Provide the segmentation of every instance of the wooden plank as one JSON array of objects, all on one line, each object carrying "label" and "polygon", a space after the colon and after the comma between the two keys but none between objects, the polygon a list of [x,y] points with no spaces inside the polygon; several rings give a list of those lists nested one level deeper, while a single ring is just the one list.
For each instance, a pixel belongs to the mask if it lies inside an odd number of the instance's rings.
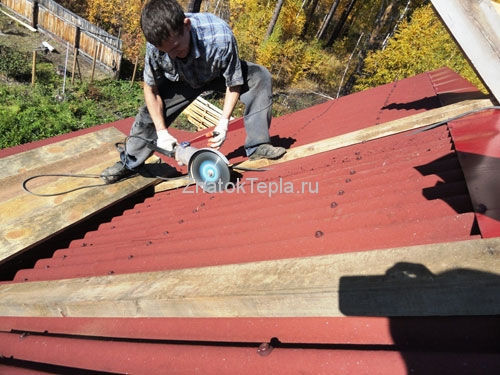
[{"label": "wooden plank", "polygon": [[178,270],[51,281],[33,282],[0,285],[0,316],[63,317],[281,317],[360,316],[434,316],[491,315],[500,314],[500,238],[398,248],[366,252],[340,254]]},{"label": "wooden plank", "polygon": [[490,91],[495,97],[498,103],[500,101],[500,16],[496,11],[491,0],[480,1],[462,0],[431,0],[432,4],[445,25],[448,29]]},{"label": "wooden plank", "polygon": [[[357,144],[404,132],[421,128],[443,121],[470,111],[492,106],[491,99],[477,99],[475,100],[468,100],[448,105],[444,107],[433,109],[410,116],[385,123],[373,126],[349,133],[289,149],[283,157],[277,160],[262,159],[253,161],[247,160],[235,167],[246,168],[264,168],[276,164],[314,155]],[[156,186],[155,191],[159,192],[180,187],[179,181],[167,181]]]},{"label": "wooden plank", "polygon": [[349,133],[290,149],[283,157],[277,160],[262,159],[254,161],[246,161],[238,166],[245,168],[260,168],[325,152],[369,141],[431,125],[438,122],[445,121],[449,118],[477,109],[493,105],[489,99],[479,99],[477,100],[469,100],[453,104],[443,107],[422,112],[414,115],[373,126]]},{"label": "wooden plank", "polygon": [[[98,177],[101,171],[119,159],[114,144],[123,140],[125,135],[113,127],[103,130],[53,144],[1,159],[0,180],[2,187],[0,194],[0,208],[2,225],[0,239],[0,263],[5,261],[98,211],[140,190],[157,183],[159,179],[140,177],[129,179],[116,184],[86,188],[58,196],[42,197],[29,194],[22,189],[22,182],[35,175],[64,173],[75,174],[94,174],[94,178],[45,177],[33,180],[26,186],[37,194],[53,194],[88,185],[101,185],[102,181]],[[164,174],[170,167],[161,168],[156,175]],[[150,163],[156,162],[157,158],[151,158]]]}]

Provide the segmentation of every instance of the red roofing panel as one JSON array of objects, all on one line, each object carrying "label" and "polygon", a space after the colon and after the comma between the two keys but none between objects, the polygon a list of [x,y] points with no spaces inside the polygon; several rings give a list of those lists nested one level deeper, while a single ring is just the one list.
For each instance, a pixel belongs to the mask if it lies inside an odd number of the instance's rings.
[{"label": "red roofing panel", "polygon": [[[19,271],[13,282],[60,279],[117,273],[143,272],[380,249],[385,248],[463,240],[480,236],[468,188],[454,145],[462,152],[461,128],[452,129],[453,140],[446,126],[423,132],[408,132],[276,165],[264,172],[244,172],[233,190],[212,194],[196,191],[195,187],[158,193],[60,249],[55,248],[52,257],[39,260],[33,268]],[[499,365],[498,355],[473,354],[473,347],[489,350],[496,345],[499,318],[396,319],[363,317],[262,319],[84,319],[68,318],[34,319],[13,317],[0,321],[0,331],[33,332],[24,338],[14,333],[2,333],[0,353],[20,359],[99,371],[162,373],[167,369],[176,373],[232,373],[258,371],[285,373],[381,373],[385,374],[424,373],[466,373],[471,368],[486,373]],[[347,133],[437,107],[440,97],[476,91],[471,85],[447,68],[369,90],[275,119],[271,131],[275,142],[293,147]],[[237,121],[222,150],[234,163],[243,159],[244,131]],[[267,358],[257,355],[258,344],[277,338],[280,343]],[[473,132],[464,130],[475,126],[474,116],[463,130],[466,138]],[[180,133],[179,140],[192,139],[192,135]],[[204,140],[194,144],[202,148]]]},{"label": "red roofing panel", "polygon": [[[494,109],[472,112],[463,117],[450,122],[449,126],[460,162],[462,166],[475,210],[477,214],[478,223],[483,237],[488,238],[500,236],[500,197],[497,192],[500,181],[500,134],[500,106]],[[469,82],[456,83],[461,77],[454,76],[446,69],[429,73],[438,94],[446,100],[451,96],[467,93],[473,98],[477,91]]]},{"label": "red roofing panel", "polygon": [[407,373],[428,374],[468,374],[472,368],[479,374],[499,366],[500,358],[496,353],[453,353],[417,352],[407,351],[402,353],[385,348],[367,348],[363,350],[351,350],[340,347],[318,347],[298,348],[293,346],[261,347],[242,345],[192,345],[188,343],[116,341],[100,341],[77,338],[63,338],[46,336],[26,335],[0,333],[0,350],[7,355],[22,359],[26,358],[42,362],[49,361],[55,365],[103,372],[145,374],[179,373],[226,374],[263,372],[268,373],[286,373],[331,374],[333,370],[335,374],[403,374]]}]

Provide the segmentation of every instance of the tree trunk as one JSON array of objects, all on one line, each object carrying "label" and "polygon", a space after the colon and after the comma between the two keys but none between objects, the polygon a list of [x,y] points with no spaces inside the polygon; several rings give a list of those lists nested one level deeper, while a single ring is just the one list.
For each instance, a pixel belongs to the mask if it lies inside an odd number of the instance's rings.
[{"label": "tree trunk", "polygon": [[274,10],[273,15],[267,30],[264,40],[265,41],[271,36],[278,19],[283,5],[285,0],[278,0],[278,1]]},{"label": "tree trunk", "polygon": [[335,0],[331,7],[329,12],[316,36],[318,40],[324,39],[323,38],[330,23],[336,10],[337,9],[340,2],[340,0]]},{"label": "tree trunk", "polygon": [[303,29],[301,34],[301,38],[303,38],[307,35],[308,27],[310,24],[317,7],[318,3],[319,0],[312,0],[312,2],[309,6],[308,13],[307,11],[306,17],[306,21]]},{"label": "tree trunk", "polygon": [[350,0],[350,1],[349,5],[345,8],[340,20],[339,21],[336,25],[334,30],[330,38],[327,43],[327,46],[331,46],[340,35],[343,28],[357,0]]},{"label": "tree trunk", "polygon": [[187,12],[192,13],[197,13],[200,11],[201,5],[202,0],[190,0],[187,8]]},{"label": "tree trunk", "polygon": [[395,7],[397,0],[392,0],[389,4],[383,7],[384,9],[381,15],[376,19],[375,26],[371,33],[368,44],[368,50],[375,49],[377,45],[384,39],[387,32],[387,25],[391,18],[392,20],[392,14],[397,7]]}]

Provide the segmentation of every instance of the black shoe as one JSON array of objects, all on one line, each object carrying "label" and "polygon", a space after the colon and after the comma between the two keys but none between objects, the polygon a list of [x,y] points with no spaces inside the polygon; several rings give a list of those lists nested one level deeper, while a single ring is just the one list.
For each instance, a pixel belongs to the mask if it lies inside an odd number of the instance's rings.
[{"label": "black shoe", "polygon": [[100,178],[107,184],[112,184],[131,176],[137,173],[126,168],[120,160],[113,165],[107,168],[101,173]]},{"label": "black shoe", "polygon": [[257,147],[257,148],[255,152],[250,155],[249,159],[252,160],[256,160],[266,158],[264,159],[269,159],[273,160],[281,158],[286,152],[286,149],[282,147],[275,147],[270,144],[262,144]]}]

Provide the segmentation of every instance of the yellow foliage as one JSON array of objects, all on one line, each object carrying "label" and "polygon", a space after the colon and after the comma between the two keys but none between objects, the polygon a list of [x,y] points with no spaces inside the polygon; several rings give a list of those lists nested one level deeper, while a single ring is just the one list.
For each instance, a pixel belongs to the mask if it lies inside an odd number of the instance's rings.
[{"label": "yellow foliage", "polygon": [[88,16],[90,21],[98,25],[114,35],[119,35],[124,42],[124,55],[132,60],[134,57],[138,56],[143,48],[144,41],[140,27],[140,15],[143,4],[143,0],[129,0],[125,1],[121,0],[87,0],[88,4]]},{"label": "yellow foliage", "polygon": [[[256,0],[231,0],[231,23],[239,45],[240,53],[243,59],[254,61],[268,68],[273,75],[276,85],[281,86],[293,84],[305,78],[316,77],[331,77],[333,70],[338,69],[337,65],[327,53],[323,51],[318,42],[309,42],[301,39],[301,35],[305,22],[305,14],[302,8],[302,0],[286,0],[281,10],[277,23],[271,36],[265,42],[264,39],[276,5],[277,0],[270,1]],[[328,78],[320,80],[324,83]]]},{"label": "yellow foliage", "polygon": [[369,53],[365,60],[365,65],[362,76],[356,83],[355,90],[360,90],[384,84],[445,66],[449,67],[469,80],[482,90],[483,86],[434,12],[430,5],[415,10],[411,21],[403,21],[396,34],[389,42],[385,49]]}]

